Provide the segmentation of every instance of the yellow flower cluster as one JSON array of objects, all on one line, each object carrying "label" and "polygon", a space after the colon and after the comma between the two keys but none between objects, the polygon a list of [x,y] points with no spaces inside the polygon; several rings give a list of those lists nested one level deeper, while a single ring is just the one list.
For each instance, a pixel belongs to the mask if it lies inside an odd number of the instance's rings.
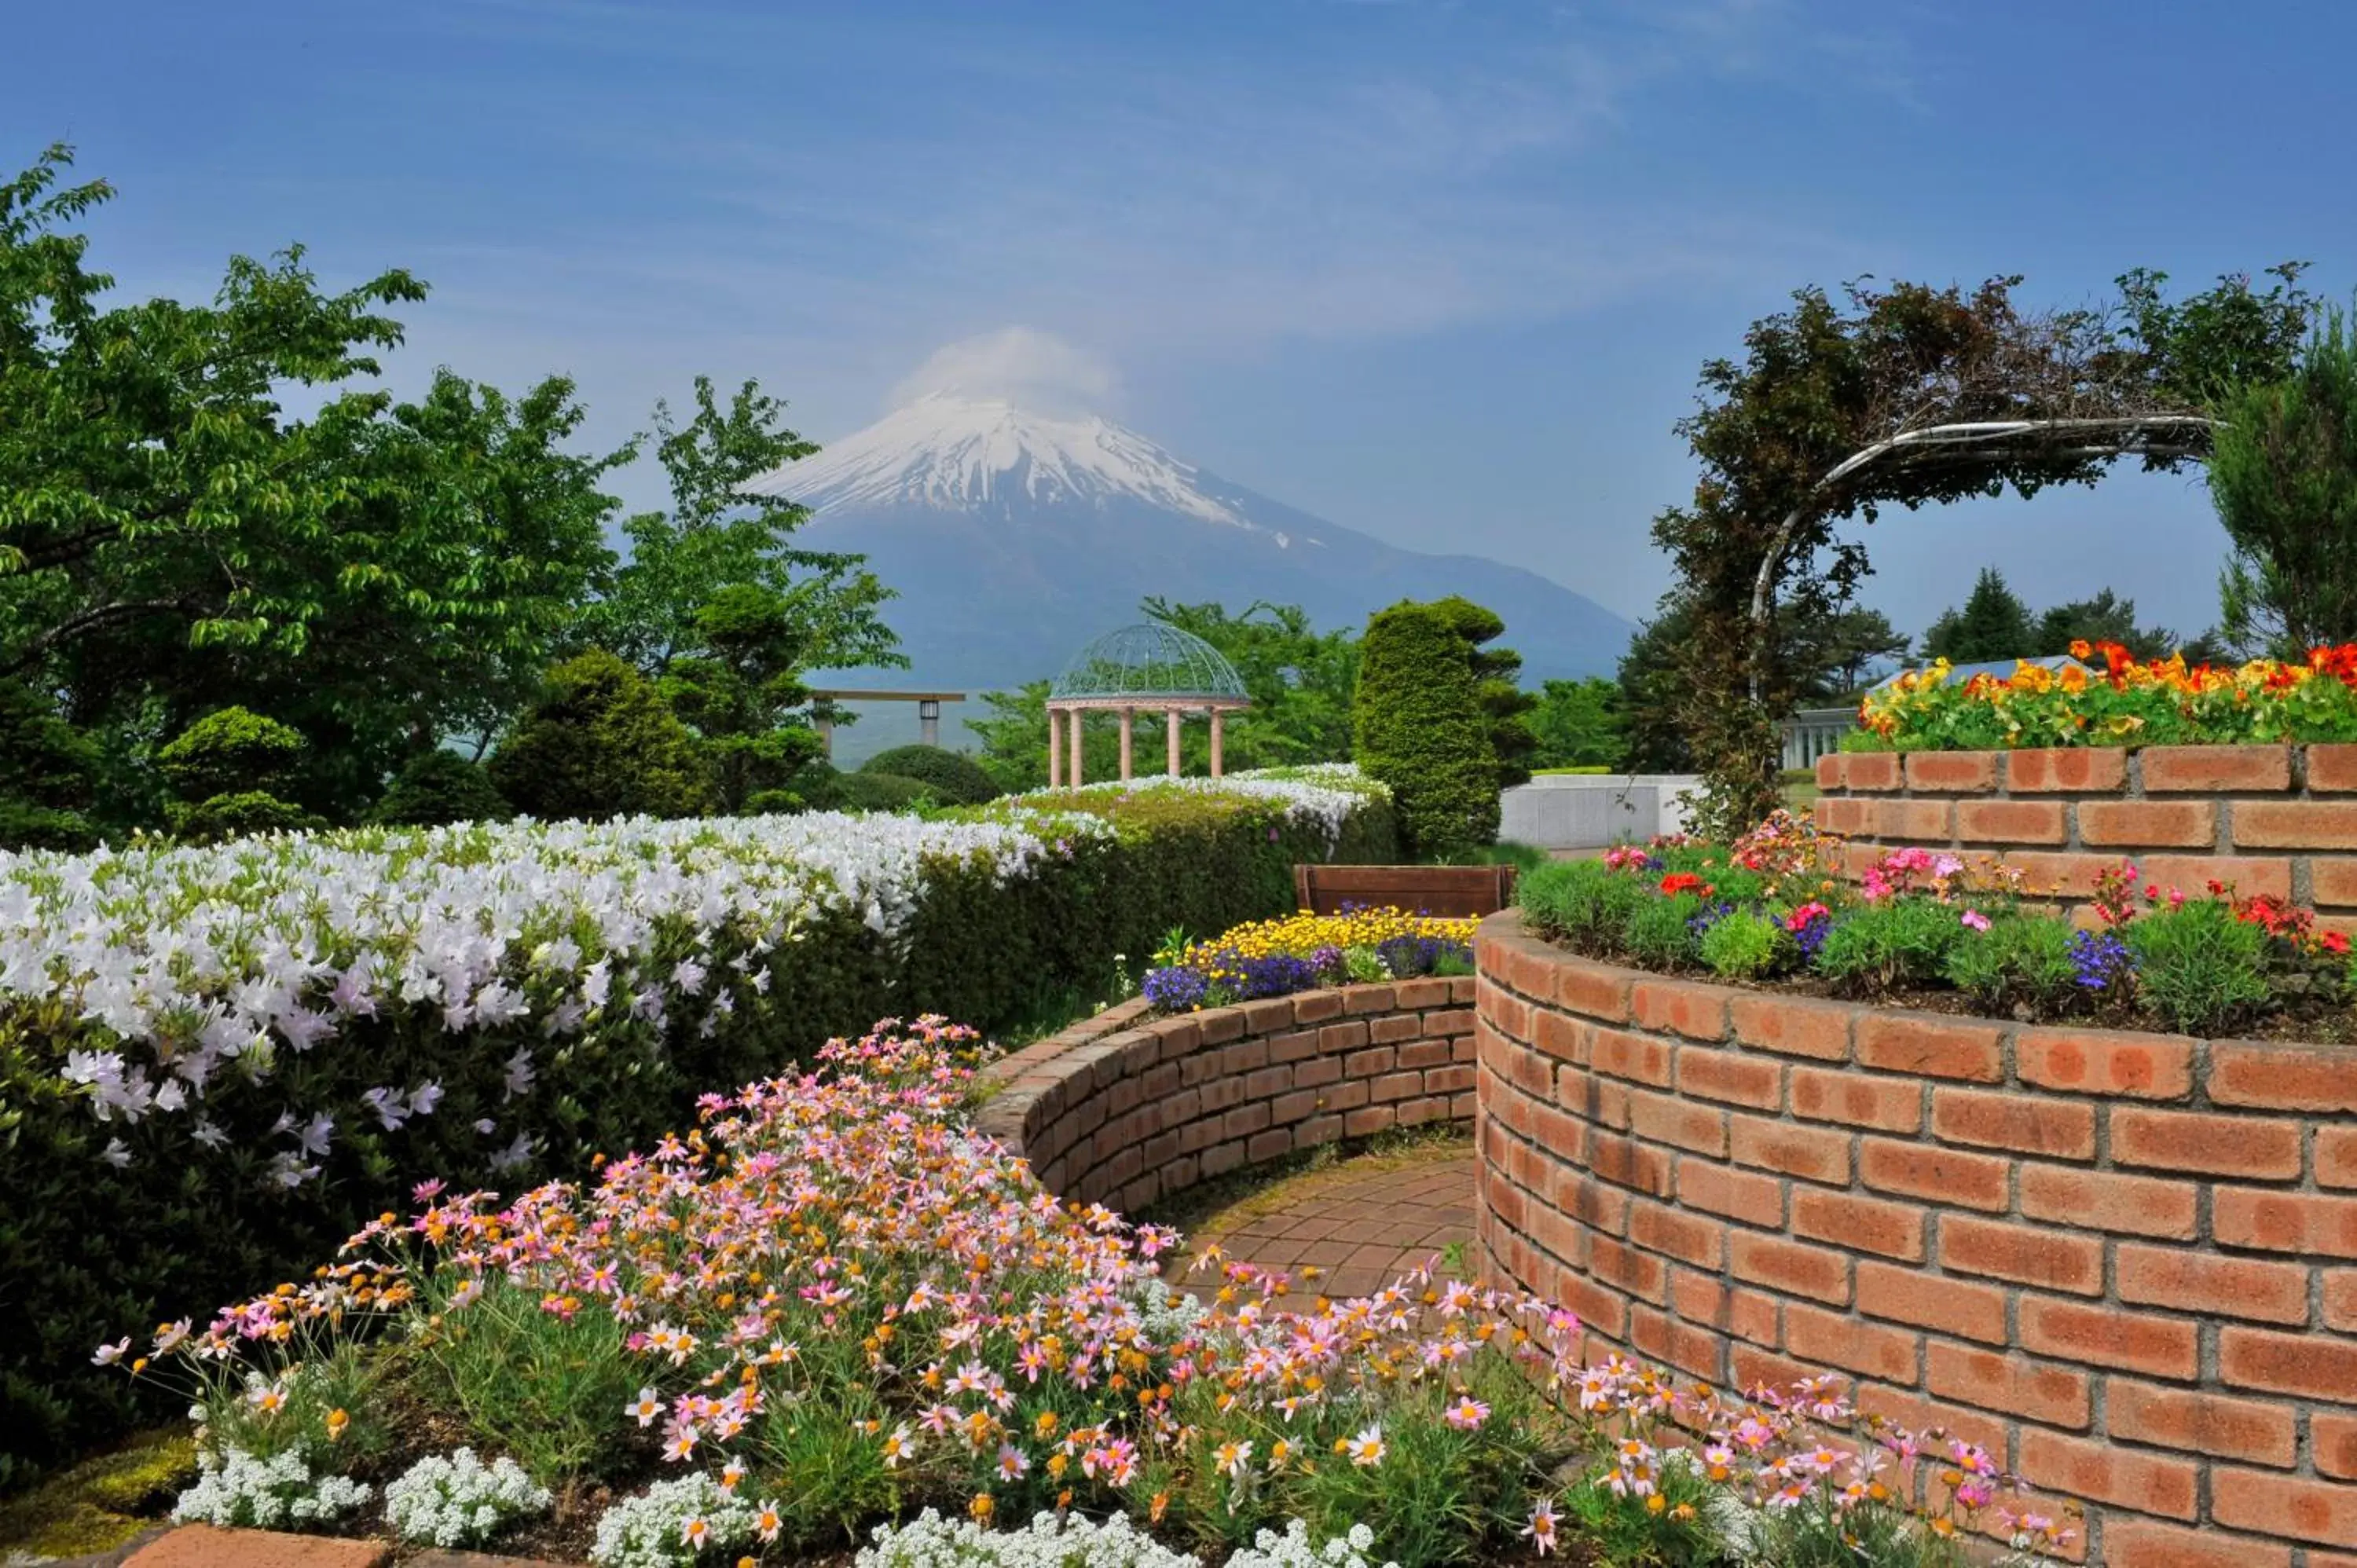
[{"label": "yellow flower cluster", "polygon": [[1372,948],[1399,937],[1431,937],[1470,945],[1479,918],[1419,916],[1387,907],[1324,917],[1304,909],[1289,917],[1237,926],[1215,940],[1195,943],[1187,953],[1189,965],[1205,963],[1216,953],[1248,959],[1284,954],[1305,957],[1321,948]]}]

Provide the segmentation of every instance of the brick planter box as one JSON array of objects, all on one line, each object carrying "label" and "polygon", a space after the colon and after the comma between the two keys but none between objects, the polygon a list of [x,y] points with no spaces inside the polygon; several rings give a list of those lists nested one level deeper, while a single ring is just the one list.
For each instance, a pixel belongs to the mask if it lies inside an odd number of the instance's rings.
[{"label": "brick planter box", "polygon": [[2125,1568],[2352,1568],[2357,1552],[2357,1050],[2042,1027],[1823,1002],[1652,976],[1583,960],[1525,935],[1511,911],[1484,921],[1479,940],[1480,1241],[1494,1273],[1577,1309],[1600,1341],[1726,1385],[1836,1372],[1855,1383],[1864,1407],[1912,1425],[1941,1424],[1977,1443],[2046,1495],[2085,1504],[2087,1560]]},{"label": "brick planter box", "polygon": [[2357,928],[2357,745],[2225,746],[2029,749],[2002,752],[1853,753],[1819,758],[1817,822],[1849,840],[1853,875],[1892,848],[1915,844],[1972,857],[1995,854],[2066,904],[2086,897],[2097,871],[2132,858],[2148,880],[2198,893],[2211,878],[2233,883],[2241,894],[2272,894],[2319,910],[2329,925]]},{"label": "brick planter box", "polygon": [[1068,1199],[1132,1212],[1211,1176],[1321,1144],[1437,1121],[1471,1122],[1474,1112],[1474,979],[1466,976],[1325,989],[1167,1018],[1146,1020],[1144,1000],[1132,1000],[994,1064],[988,1074],[1001,1088],[976,1114],[977,1126],[1028,1159],[1047,1187]]}]

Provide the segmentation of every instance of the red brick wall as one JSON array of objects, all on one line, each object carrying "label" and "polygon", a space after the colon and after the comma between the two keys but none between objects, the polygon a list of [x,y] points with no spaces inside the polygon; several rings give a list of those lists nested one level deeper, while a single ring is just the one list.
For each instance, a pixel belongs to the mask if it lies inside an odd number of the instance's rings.
[{"label": "red brick wall", "polygon": [[2211,878],[2233,883],[2240,892],[2292,898],[2345,928],[2357,927],[2357,745],[2029,749],[2005,752],[1828,755],[1817,763],[1819,825],[1849,839],[1854,875],[1891,848],[1910,844],[1949,850],[1970,859],[1993,854],[2023,871],[2034,887],[2069,903],[2085,897],[2098,871],[2132,858],[2148,880],[2198,893]]},{"label": "red brick wall", "polygon": [[1210,1176],[1317,1144],[1434,1121],[1470,1121],[1474,1113],[1473,979],[1469,976],[1329,989],[1146,1022],[1143,1001],[1129,1002],[1002,1060],[989,1071],[1003,1087],[977,1113],[977,1124],[1029,1160],[1047,1187],[1065,1197],[1131,1212]]},{"label": "red brick wall", "polygon": [[1942,1424],[1979,1444],[2046,1496],[2086,1504],[2089,1561],[2142,1568],[2357,1568],[2357,1050],[2040,1027],[1818,1001],[1651,976],[1579,959],[1524,935],[1512,911],[1483,922],[1478,944],[1481,1242],[1497,1273],[1574,1307],[1603,1341],[1708,1380],[1742,1386],[1832,1370],[1855,1380],[1865,1406],[1912,1425]]}]

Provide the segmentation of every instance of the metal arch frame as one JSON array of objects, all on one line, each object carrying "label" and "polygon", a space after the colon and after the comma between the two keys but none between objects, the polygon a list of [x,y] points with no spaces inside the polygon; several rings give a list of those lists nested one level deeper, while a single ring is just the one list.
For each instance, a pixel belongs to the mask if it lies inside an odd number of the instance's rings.
[{"label": "metal arch frame", "polygon": [[2051,456],[2195,457],[2208,451],[2208,436],[2220,423],[2206,416],[2189,413],[2147,413],[2136,415],[1955,423],[1907,430],[1867,446],[1827,471],[1812,488],[1808,499],[1783,518],[1758,569],[1750,606],[1751,652],[1748,683],[1749,698],[1755,704],[1760,698],[1761,668],[1770,625],[1774,575],[1801,521],[1820,510],[1829,491],[1845,479],[1892,453],[1912,448],[1967,448],[1999,443],[2020,435],[2056,436],[2084,443],[2054,446]]}]

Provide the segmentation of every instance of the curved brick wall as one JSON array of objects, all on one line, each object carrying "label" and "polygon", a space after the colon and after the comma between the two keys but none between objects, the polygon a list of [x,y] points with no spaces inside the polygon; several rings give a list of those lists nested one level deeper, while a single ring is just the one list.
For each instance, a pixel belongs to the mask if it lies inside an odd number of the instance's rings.
[{"label": "curved brick wall", "polygon": [[2357,745],[2023,749],[2016,751],[1834,754],[1819,758],[1816,819],[1822,827],[1849,838],[1853,872],[1860,871],[1889,847],[1920,845],[1975,855],[1996,853],[2026,873],[2033,886],[2072,901],[2091,892],[2094,873],[2130,856],[2150,880],[2198,892],[2211,877],[2233,883],[2240,892],[2294,898],[2344,927],[2357,926]]},{"label": "curved brick wall", "polygon": [[1498,1273],[1575,1307],[1597,1335],[1635,1353],[1737,1386],[1834,1370],[1856,1379],[1865,1406],[1911,1424],[1941,1424],[1978,1442],[2047,1495],[2086,1502],[2088,1559],[2123,1568],[2357,1568],[2357,1050],[2014,1026],[1671,981],[1581,960],[1525,935],[1512,911],[1484,922],[1478,943],[1482,1246]]},{"label": "curved brick wall", "polygon": [[977,1112],[976,1125],[1028,1159],[1047,1187],[1067,1198],[1132,1212],[1212,1176],[1317,1144],[1434,1121],[1470,1121],[1474,1112],[1473,977],[1468,976],[1329,989],[1140,1023],[1146,1004],[1132,1000],[1001,1060],[988,1073],[1003,1087]]}]

